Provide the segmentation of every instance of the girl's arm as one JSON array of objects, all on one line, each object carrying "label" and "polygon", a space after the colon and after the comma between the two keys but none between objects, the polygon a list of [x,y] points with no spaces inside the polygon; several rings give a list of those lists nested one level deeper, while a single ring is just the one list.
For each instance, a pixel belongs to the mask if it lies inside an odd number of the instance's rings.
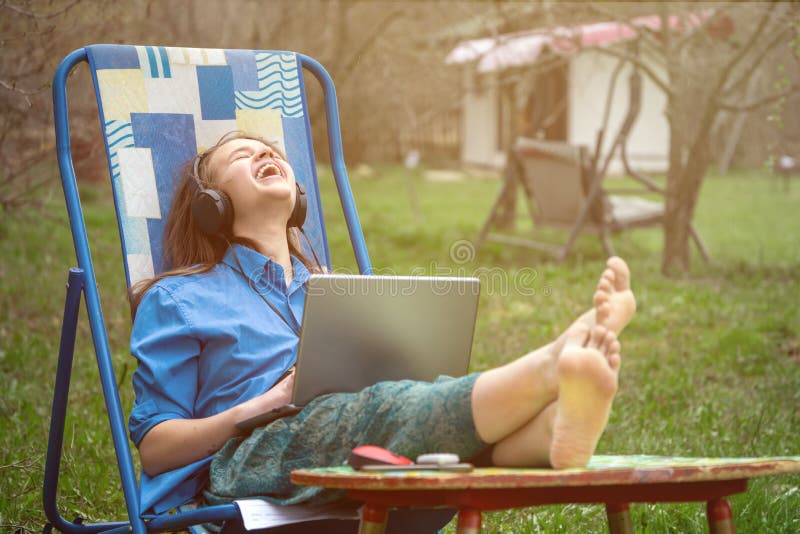
[{"label": "girl's arm", "polygon": [[293,370],[288,376],[263,394],[218,414],[203,419],[173,419],[164,421],[156,425],[147,432],[140,442],[138,447],[142,468],[150,477],[197,461],[216,453],[231,438],[241,434],[235,425],[239,422],[290,402],[294,378]]}]

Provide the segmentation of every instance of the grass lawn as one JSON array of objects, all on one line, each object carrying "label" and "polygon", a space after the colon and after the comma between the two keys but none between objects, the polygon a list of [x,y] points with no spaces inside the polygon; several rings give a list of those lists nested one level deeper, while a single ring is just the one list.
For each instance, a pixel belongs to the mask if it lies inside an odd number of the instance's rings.
[{"label": "grass lawn", "polygon": [[[706,179],[695,223],[710,248],[714,263],[705,265],[696,257],[690,276],[668,280],[659,275],[662,237],[659,229],[638,230],[613,237],[617,252],[629,261],[639,305],[639,314],[624,334],[620,391],[599,454],[659,454],[693,456],[748,456],[800,454],[800,222],[800,182],[787,193],[769,176],[753,171]],[[473,260],[467,254],[499,187],[497,180],[473,179],[451,182],[429,182],[414,178],[422,219],[415,221],[402,169],[381,167],[373,178],[353,178],[353,189],[375,268],[400,273],[491,273],[484,281],[472,359],[473,370],[484,370],[551,339],[591,303],[591,295],[605,258],[597,239],[582,237],[569,261],[559,265],[537,252],[489,245]],[[45,521],[41,506],[41,485],[67,269],[75,264],[63,200],[55,178],[46,214],[0,222],[0,438],[0,530],[39,531]],[[124,518],[124,508],[87,323],[82,316],[76,351],[59,500],[61,513],[70,519],[79,513],[91,521]],[[130,379],[135,364],[126,347],[130,326],[116,227],[107,184],[83,186],[82,195],[124,410],[128,412],[132,402]],[[746,494],[731,499],[740,532],[800,532],[800,476],[784,476],[752,481]],[[603,508],[571,505],[486,514],[486,532],[606,532]],[[704,532],[704,506],[688,505],[634,505],[631,512],[637,532]],[[327,222],[335,267],[356,269],[342,219],[329,213]],[[328,172],[323,172],[323,205],[331,213],[338,203]],[[43,165],[43,172],[54,172],[52,165]],[[528,228],[521,215],[519,228]]]}]

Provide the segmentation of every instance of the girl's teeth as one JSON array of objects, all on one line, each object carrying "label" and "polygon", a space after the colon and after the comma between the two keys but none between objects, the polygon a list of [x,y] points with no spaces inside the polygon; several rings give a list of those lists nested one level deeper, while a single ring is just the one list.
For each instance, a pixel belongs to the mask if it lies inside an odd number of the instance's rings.
[{"label": "girl's teeth", "polygon": [[268,164],[263,167],[258,171],[257,175],[257,179],[261,179],[269,175],[280,175],[280,170],[277,166],[272,164]]}]

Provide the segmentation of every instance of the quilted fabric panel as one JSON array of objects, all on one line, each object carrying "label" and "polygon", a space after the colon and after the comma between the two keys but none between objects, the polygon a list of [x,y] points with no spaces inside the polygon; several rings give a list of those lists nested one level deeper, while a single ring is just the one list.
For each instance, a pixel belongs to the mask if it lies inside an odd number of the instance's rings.
[{"label": "quilted fabric panel", "polygon": [[305,108],[299,60],[296,54],[288,52],[117,45],[95,45],[87,48],[92,69],[104,131],[128,281],[132,284],[163,271],[161,236],[181,166],[197,153],[215,144],[222,135],[236,129],[259,135],[278,143],[287,154],[298,180],[306,187],[309,206],[305,229],[311,244],[303,243],[308,253],[310,245],[323,263],[328,256],[315,168]]}]

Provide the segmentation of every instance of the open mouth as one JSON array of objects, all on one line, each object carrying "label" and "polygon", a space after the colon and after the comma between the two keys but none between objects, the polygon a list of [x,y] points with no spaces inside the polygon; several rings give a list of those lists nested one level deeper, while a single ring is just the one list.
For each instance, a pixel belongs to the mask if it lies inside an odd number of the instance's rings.
[{"label": "open mouth", "polygon": [[274,177],[283,177],[281,169],[276,165],[272,163],[267,163],[259,169],[256,175],[256,180],[265,180]]}]

